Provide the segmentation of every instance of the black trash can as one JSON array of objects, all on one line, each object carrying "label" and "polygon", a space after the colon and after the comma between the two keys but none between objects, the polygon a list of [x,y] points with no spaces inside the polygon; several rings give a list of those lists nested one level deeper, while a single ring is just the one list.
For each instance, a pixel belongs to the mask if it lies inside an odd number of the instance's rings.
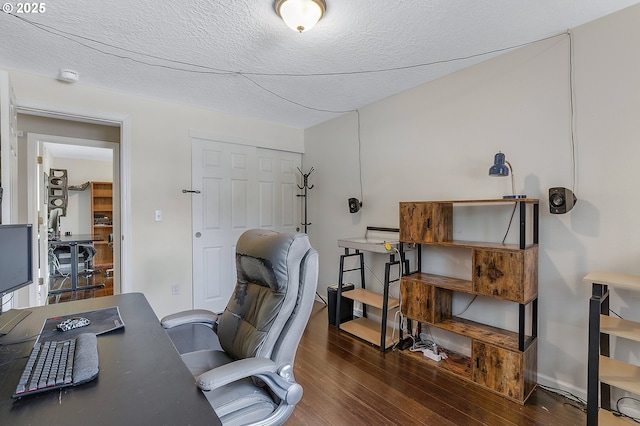
[{"label": "black trash can", "polygon": [[[328,321],[330,325],[336,325],[336,312],[338,284],[327,287],[328,309]],[[340,317],[340,323],[352,320],[353,318],[353,300],[348,298],[343,297],[341,298]],[[342,285],[342,292],[348,291],[354,289],[354,284],[347,283]]]}]

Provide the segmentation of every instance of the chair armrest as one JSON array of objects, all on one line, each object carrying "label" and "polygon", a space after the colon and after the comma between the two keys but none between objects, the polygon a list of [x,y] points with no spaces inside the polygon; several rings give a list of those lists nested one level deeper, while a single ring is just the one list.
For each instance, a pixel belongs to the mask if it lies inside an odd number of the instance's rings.
[{"label": "chair armrest", "polygon": [[215,368],[204,373],[197,377],[197,383],[199,388],[206,391],[214,389],[241,379],[268,372],[275,373],[277,369],[275,363],[267,358],[256,357],[252,358],[246,358],[234,361]]},{"label": "chair armrest", "polygon": [[[208,371],[197,377],[197,384],[200,389],[207,391],[215,389],[238,380],[254,376],[259,378],[282,400],[289,404],[293,405],[300,401],[302,397],[302,386],[294,381],[289,381],[278,374],[276,364],[268,358],[255,357],[242,359],[221,366]],[[280,370],[289,371],[289,366],[285,366]]]},{"label": "chair armrest", "polygon": [[162,325],[166,330],[180,325],[196,323],[206,325],[213,329],[214,329],[218,316],[212,312],[202,309],[194,309],[180,312],[166,316],[160,320]]}]

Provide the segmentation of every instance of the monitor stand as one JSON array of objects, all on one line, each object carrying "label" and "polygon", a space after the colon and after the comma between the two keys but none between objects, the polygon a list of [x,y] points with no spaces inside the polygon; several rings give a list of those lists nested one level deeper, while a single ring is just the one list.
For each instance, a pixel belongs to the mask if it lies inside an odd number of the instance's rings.
[{"label": "monitor stand", "polygon": [[26,317],[31,314],[31,311],[24,309],[11,309],[8,311],[0,314],[0,336],[3,336],[7,334],[18,324]]}]

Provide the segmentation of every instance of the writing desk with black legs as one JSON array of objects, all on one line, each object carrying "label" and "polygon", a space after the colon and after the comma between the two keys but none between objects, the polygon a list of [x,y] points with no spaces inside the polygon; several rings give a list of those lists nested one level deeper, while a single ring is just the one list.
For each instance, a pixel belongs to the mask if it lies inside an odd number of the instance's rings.
[{"label": "writing desk with black legs", "polygon": [[[165,424],[170,425],[216,425],[220,421],[195,382],[144,296],[138,292],[30,308],[32,312],[8,334],[0,338],[0,418],[2,424],[24,425],[33,424],[76,425],[80,424],[105,425]],[[47,318],[84,312],[118,305],[125,327],[98,336],[99,374],[95,380],[85,384],[13,399],[12,395],[36,338]],[[23,343],[8,345],[6,344],[34,337]]]},{"label": "writing desk with black legs", "polygon": [[[78,276],[81,271],[79,268],[80,260],[79,247],[82,245],[91,244],[96,241],[101,241],[102,237],[98,235],[79,235],[77,236],[62,236],[57,240],[49,240],[49,246],[53,249],[60,247],[68,247],[70,255],[70,270],[69,272],[71,284],[71,288],[66,288],[50,289],[49,293],[50,295],[76,291],[81,290],[86,290],[104,287],[104,284],[78,286]],[[82,273],[86,274],[87,270],[83,270]],[[53,272],[57,271],[49,271]]]}]

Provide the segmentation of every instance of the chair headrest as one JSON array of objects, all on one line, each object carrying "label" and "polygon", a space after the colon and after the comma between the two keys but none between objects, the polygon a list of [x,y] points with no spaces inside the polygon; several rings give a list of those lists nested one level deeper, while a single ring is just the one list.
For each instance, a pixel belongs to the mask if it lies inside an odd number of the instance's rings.
[{"label": "chair headrest", "polygon": [[236,261],[238,281],[251,282],[270,287],[272,291],[277,292],[285,291],[289,278],[288,263],[300,261],[311,247],[306,234],[287,234],[266,230],[255,229],[244,232],[238,240],[236,248]]}]

